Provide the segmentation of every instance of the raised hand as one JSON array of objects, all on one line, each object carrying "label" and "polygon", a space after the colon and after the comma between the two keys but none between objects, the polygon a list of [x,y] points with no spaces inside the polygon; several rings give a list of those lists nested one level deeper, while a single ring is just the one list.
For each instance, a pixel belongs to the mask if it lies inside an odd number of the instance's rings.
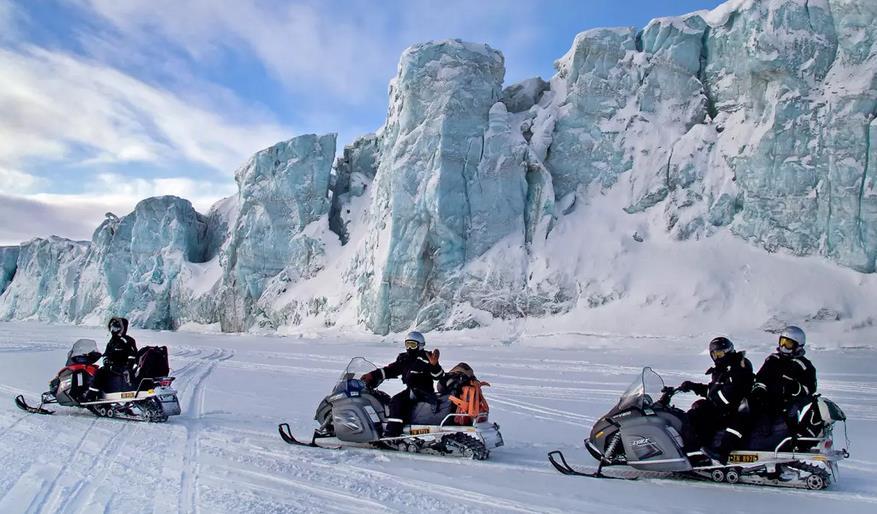
[{"label": "raised hand", "polygon": [[439,362],[440,352],[437,348],[432,351],[427,353],[429,362],[432,366],[438,365]]}]

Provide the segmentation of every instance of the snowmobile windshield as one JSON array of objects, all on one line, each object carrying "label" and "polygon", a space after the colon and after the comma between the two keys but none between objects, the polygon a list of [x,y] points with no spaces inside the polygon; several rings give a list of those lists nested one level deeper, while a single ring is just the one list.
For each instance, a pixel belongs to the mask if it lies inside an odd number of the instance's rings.
[{"label": "snowmobile windshield", "polygon": [[362,357],[356,357],[351,360],[340,377],[333,391],[333,394],[346,394],[349,396],[358,395],[360,391],[366,389],[366,384],[359,378],[364,374],[372,372],[378,369],[376,365]]},{"label": "snowmobile windshield", "polygon": [[98,352],[97,345],[95,341],[90,339],[80,339],[75,342],[68,355],[68,357],[86,356],[91,353]]},{"label": "snowmobile windshield", "polygon": [[350,361],[338,381],[345,381],[352,378],[358,378],[367,373],[377,370],[378,368],[375,364],[362,357],[355,357]]},{"label": "snowmobile windshield", "polygon": [[619,402],[614,410],[621,411],[636,407],[640,408],[650,405],[653,401],[661,396],[664,383],[661,377],[649,367],[645,367],[640,375],[627,389],[622,395]]}]

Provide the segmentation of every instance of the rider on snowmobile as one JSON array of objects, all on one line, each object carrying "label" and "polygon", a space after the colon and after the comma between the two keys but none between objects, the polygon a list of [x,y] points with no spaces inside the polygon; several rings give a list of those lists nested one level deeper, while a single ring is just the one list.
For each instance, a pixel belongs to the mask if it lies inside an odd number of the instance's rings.
[{"label": "rider on snowmobile", "polygon": [[103,354],[104,359],[103,366],[99,371],[95,382],[89,389],[89,396],[91,400],[99,397],[101,390],[106,391],[108,387],[118,388],[118,385],[110,385],[115,378],[113,374],[121,376],[124,383],[124,388],[129,388],[134,374],[134,366],[137,355],[136,340],[127,334],[128,319],[119,317],[112,317],[108,324],[108,329],[111,335],[110,339]]},{"label": "rider on snowmobile", "polygon": [[407,334],[404,344],[406,351],[399,354],[395,361],[388,365],[375,371],[366,374],[361,377],[370,387],[385,379],[401,377],[406,389],[392,397],[388,407],[390,411],[384,437],[397,437],[401,435],[405,423],[410,419],[411,411],[418,401],[426,401],[432,403],[436,401],[433,382],[443,378],[444,372],[439,362],[440,353],[438,349],[428,352],[424,349],[426,344],[424,336],[419,332],[414,331]]},{"label": "rider on snowmobile", "polygon": [[[697,383],[690,381],[683,382],[678,389],[684,392],[690,391],[705,398],[695,402],[688,412],[688,421],[685,440],[691,446],[695,441],[708,457],[725,464],[731,450],[742,442],[744,422],[738,411],[740,404],[751,389],[753,381],[753,367],[743,352],[736,352],[732,342],[727,337],[718,337],[709,342],[709,354],[715,364],[704,373],[712,376],[709,384]],[[717,431],[722,430],[719,446],[713,448],[714,437]]]},{"label": "rider on snowmobile", "polygon": [[776,352],[768,356],[757,374],[749,399],[751,406],[758,414],[773,417],[787,417],[789,412],[809,401],[816,392],[817,383],[815,366],[804,356],[805,352],[806,335],[803,330],[795,326],[788,326],[780,335]]}]

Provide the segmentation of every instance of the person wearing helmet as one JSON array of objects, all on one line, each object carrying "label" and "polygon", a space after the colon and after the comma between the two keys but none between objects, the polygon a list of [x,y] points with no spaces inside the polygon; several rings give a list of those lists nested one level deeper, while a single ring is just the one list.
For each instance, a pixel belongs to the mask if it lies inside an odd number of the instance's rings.
[{"label": "person wearing helmet", "polygon": [[[688,412],[685,439],[690,447],[700,446],[705,455],[725,465],[730,451],[739,446],[743,439],[744,421],[738,413],[740,404],[751,389],[753,381],[753,368],[751,363],[745,356],[745,352],[737,352],[732,342],[727,337],[718,337],[709,342],[709,353],[714,365],[705,372],[712,377],[709,384],[697,383],[690,381],[683,382],[678,389],[684,392],[692,392],[704,398],[695,402]],[[721,430],[719,446],[713,446],[716,433]]]},{"label": "person wearing helmet", "polygon": [[399,354],[395,361],[382,368],[362,376],[362,380],[371,387],[375,386],[385,379],[400,377],[407,388],[393,397],[389,405],[389,415],[384,437],[396,437],[401,435],[404,425],[410,418],[411,411],[418,401],[436,402],[435,395],[434,382],[443,378],[444,372],[439,362],[440,353],[438,349],[428,352],[424,349],[426,344],[424,336],[418,331],[407,333],[404,343],[405,351]]},{"label": "person wearing helmet", "polygon": [[775,417],[786,415],[797,406],[807,401],[816,393],[817,383],[815,366],[804,356],[805,352],[806,335],[803,330],[795,326],[788,326],[780,335],[775,353],[769,355],[756,375],[754,384],[749,399],[753,409],[764,415]]},{"label": "person wearing helmet", "polygon": [[134,374],[133,368],[136,360],[137,348],[135,339],[127,334],[128,320],[120,317],[112,317],[107,325],[111,336],[103,355],[104,359],[103,366],[99,371],[94,383],[89,389],[88,399],[94,399],[99,398],[100,392],[112,392],[131,388],[131,381]]}]

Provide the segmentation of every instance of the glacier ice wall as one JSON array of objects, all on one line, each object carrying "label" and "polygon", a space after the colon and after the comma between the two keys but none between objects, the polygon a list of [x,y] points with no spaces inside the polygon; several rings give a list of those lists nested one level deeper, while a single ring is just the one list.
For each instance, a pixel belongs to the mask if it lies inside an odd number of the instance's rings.
[{"label": "glacier ice wall", "polygon": [[238,198],[239,210],[225,255],[220,321],[224,330],[239,331],[247,328],[253,317],[253,305],[262,295],[266,282],[282,273],[285,281],[295,281],[312,276],[320,269],[319,259],[324,250],[321,241],[304,232],[307,226],[324,219],[329,211],[329,186],[336,141],[335,134],[322,135],[308,134],[280,143],[257,153],[235,175],[239,190]]},{"label": "glacier ice wall", "polygon": [[72,319],[71,312],[74,302],[80,274],[89,245],[87,242],[77,242],[53,236],[48,238],[37,238],[21,245],[14,278],[0,297],[0,320],[19,319],[30,319],[46,321],[68,321]]},{"label": "glacier ice wall", "polygon": [[329,228],[337,234],[342,243],[346,244],[349,240],[348,226],[351,221],[350,203],[353,198],[362,196],[367,186],[375,177],[379,165],[381,141],[376,134],[370,134],[358,137],[352,144],[346,146],[343,151],[343,155],[336,161],[334,180],[331,186],[333,195],[329,215]]},{"label": "glacier ice wall", "polygon": [[488,112],[501,96],[504,71],[502,55],[488,46],[454,41],[442,41],[416,45],[406,50],[400,61],[398,75],[391,85],[388,119],[382,133],[382,155],[374,186],[370,235],[361,256],[359,284],[361,315],[367,326],[378,332],[399,331],[411,325],[420,312],[443,312],[448,308],[446,293],[455,290],[459,271],[471,253],[485,250],[479,245],[478,235],[497,236],[483,233],[481,225],[473,225],[473,197],[479,194],[478,169],[484,150],[484,135],[488,125]]},{"label": "glacier ice wall", "polygon": [[[490,319],[549,315],[619,301],[632,287],[622,275],[608,276],[587,259],[623,257],[658,231],[676,240],[696,240],[730,233],[770,252],[821,256],[859,272],[874,273],[877,251],[877,40],[877,2],[866,0],[732,0],[714,10],[654,20],[643,28],[593,29],[577,35],[569,51],[556,62],[557,75],[504,86],[503,54],[485,45],[451,40],[422,43],[405,50],[390,88],[387,122],[375,132],[355,139],[335,162],[335,135],[303,135],[256,153],[236,174],[239,193],[218,203],[203,217],[181,199],[148,199],[123,218],[108,217],[88,244],[51,238],[0,251],[0,319],[25,318],[94,322],[121,311],[141,326],[172,328],[186,322],[219,323],[224,330],[272,329],[319,319],[328,324],[345,311],[373,332],[472,327]],[[632,237],[609,241],[615,227],[637,224]],[[581,216],[601,215],[600,228]],[[343,290],[343,294],[321,291],[325,286]],[[607,197],[618,204],[605,211]]]},{"label": "glacier ice wall", "polygon": [[0,247],[0,294],[2,294],[13,279],[17,268],[17,263],[20,250],[19,246],[10,246],[8,247]]}]

